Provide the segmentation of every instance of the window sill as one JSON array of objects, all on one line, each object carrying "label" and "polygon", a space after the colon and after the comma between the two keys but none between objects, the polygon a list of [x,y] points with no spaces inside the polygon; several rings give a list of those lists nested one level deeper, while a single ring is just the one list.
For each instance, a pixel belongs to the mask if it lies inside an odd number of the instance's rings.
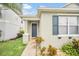
[{"label": "window sill", "polygon": [[66,36],[70,37],[71,36],[79,36],[79,34],[74,34],[76,35],[57,35],[58,37],[62,37]]}]

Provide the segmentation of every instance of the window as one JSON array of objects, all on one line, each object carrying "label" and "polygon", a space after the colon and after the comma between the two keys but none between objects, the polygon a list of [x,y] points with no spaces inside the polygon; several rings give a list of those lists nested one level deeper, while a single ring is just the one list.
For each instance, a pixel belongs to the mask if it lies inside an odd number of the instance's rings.
[{"label": "window", "polygon": [[77,16],[77,34],[79,34],[79,16]]},{"label": "window", "polygon": [[70,16],[72,17],[68,17],[69,27],[69,34],[77,34],[77,16],[72,16],[74,17]]},{"label": "window", "polygon": [[69,26],[69,34],[77,34],[77,26]]},{"label": "window", "polygon": [[59,34],[67,34],[68,32],[67,27],[68,29],[68,25],[67,22],[68,24],[67,17],[63,16],[59,16]]},{"label": "window", "polygon": [[68,34],[67,30],[67,26],[59,26],[59,34]]},{"label": "window", "polygon": [[68,35],[73,34],[79,34],[79,16],[53,16],[53,35],[57,35],[60,34],[58,35],[70,34]]},{"label": "window", "polygon": [[53,35],[57,35],[58,33],[58,16],[53,16]]}]

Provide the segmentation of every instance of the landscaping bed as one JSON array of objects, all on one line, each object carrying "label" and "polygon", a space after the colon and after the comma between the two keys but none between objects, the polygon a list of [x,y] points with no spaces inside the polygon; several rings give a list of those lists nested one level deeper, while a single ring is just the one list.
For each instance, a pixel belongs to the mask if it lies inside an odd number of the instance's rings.
[{"label": "landscaping bed", "polygon": [[22,38],[17,38],[17,39],[6,41],[0,42],[0,56],[20,56],[21,55],[23,51],[26,46],[27,45],[23,45]]},{"label": "landscaping bed", "polygon": [[67,44],[66,44],[62,47],[62,51],[66,53],[66,55],[71,56],[79,56],[79,40],[73,39],[73,41]]}]

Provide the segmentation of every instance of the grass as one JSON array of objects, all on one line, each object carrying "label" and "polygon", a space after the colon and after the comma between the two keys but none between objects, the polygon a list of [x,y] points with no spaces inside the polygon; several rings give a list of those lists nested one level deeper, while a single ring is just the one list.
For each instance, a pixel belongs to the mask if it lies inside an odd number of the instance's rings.
[{"label": "grass", "polygon": [[20,56],[22,53],[26,45],[23,45],[22,40],[22,38],[17,38],[19,39],[12,40],[1,42],[0,43],[0,56]]}]

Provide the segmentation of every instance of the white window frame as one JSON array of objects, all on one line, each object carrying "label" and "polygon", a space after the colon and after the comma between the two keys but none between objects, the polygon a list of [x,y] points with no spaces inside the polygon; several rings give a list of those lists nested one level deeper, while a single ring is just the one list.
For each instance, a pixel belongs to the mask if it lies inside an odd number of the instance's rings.
[{"label": "white window frame", "polygon": [[[68,23],[68,34],[59,34],[56,36],[60,36],[58,37],[63,36],[79,36],[79,34],[69,34],[70,29],[69,31],[70,28],[69,25],[68,17],[67,19]],[[66,16],[71,17],[69,16],[74,16],[78,17],[79,15],[56,15],[59,16]],[[59,20],[59,19],[58,18],[58,20]],[[78,19],[77,18],[77,20],[78,20]],[[77,25],[78,27],[78,24]]]}]

